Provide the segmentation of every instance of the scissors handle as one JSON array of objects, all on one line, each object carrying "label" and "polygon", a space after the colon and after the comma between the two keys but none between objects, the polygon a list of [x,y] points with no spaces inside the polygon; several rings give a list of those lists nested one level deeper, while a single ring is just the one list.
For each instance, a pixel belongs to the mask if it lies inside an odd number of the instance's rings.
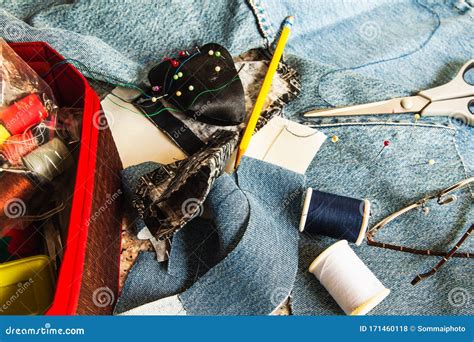
[{"label": "scissors handle", "polygon": [[432,101],[432,102],[437,101],[447,100],[471,96],[474,96],[474,85],[468,84],[464,78],[465,73],[469,70],[474,67],[474,58],[463,65],[459,72],[453,80],[443,85],[430,89],[419,92],[418,94]]},{"label": "scissors handle", "polygon": [[432,102],[419,113],[423,116],[447,116],[451,117],[471,126],[474,126],[474,113],[472,113],[470,108],[474,103],[474,96],[469,97],[459,98],[454,99]]}]

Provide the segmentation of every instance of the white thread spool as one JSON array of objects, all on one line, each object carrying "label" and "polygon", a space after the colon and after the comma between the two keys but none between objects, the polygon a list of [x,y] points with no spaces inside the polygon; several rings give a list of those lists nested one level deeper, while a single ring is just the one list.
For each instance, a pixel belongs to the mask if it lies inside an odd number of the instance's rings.
[{"label": "white thread spool", "polygon": [[310,265],[309,269],[327,290],[347,315],[365,315],[383,300],[390,292],[375,276],[349,246],[347,240],[342,240],[335,243],[322,252]]}]

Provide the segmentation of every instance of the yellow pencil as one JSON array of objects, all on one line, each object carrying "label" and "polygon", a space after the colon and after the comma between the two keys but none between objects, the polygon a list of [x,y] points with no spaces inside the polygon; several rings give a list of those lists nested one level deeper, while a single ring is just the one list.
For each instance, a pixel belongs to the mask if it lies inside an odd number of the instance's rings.
[{"label": "yellow pencil", "polygon": [[270,90],[273,78],[281,58],[294,20],[294,16],[289,16],[284,21],[280,37],[262,85],[250,117],[239,147],[235,164],[235,168],[239,165],[240,161],[248,146],[263,108],[266,98]]}]

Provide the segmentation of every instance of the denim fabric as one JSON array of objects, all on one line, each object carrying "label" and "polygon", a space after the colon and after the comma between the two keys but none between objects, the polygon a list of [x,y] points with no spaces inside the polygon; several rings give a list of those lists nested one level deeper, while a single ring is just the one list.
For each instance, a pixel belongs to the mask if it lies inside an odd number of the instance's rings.
[{"label": "denim fabric", "polygon": [[[434,191],[439,190],[473,174],[474,131],[471,127],[460,125],[448,118],[424,118],[416,123],[411,115],[360,117],[345,119],[305,120],[299,115],[310,108],[368,102],[406,95],[445,83],[453,78],[462,64],[474,56],[474,43],[466,37],[474,36],[473,3],[458,1],[435,2],[429,1],[398,1],[358,2],[356,7],[351,1],[335,2],[314,1],[284,2],[270,0],[265,2],[264,13],[274,32],[283,13],[294,13],[297,19],[288,45],[289,63],[296,67],[302,77],[302,95],[285,108],[286,115],[298,121],[313,125],[328,135],[338,135],[339,143],[325,142],[307,173],[308,185],[320,190],[372,200],[375,211],[369,227],[388,214]],[[364,243],[361,247],[353,247],[355,251],[392,292],[371,314],[473,314],[469,299],[460,305],[453,300],[456,293],[472,294],[472,261],[465,259],[452,260],[434,276],[414,287],[408,284],[415,275],[432,267],[440,258],[413,255],[370,247]],[[433,204],[428,216],[417,212],[409,213],[385,227],[377,238],[408,245],[449,250],[473,220],[472,193],[466,190],[458,194],[458,202],[443,207]],[[334,301],[307,269],[311,261],[334,240],[324,237],[313,239],[305,235],[300,242],[300,264],[294,290],[292,310],[294,314],[343,314]],[[384,140],[391,140],[391,145],[376,159]],[[310,7],[318,10],[317,18],[305,14]],[[473,250],[474,242],[470,239],[462,250]],[[431,168],[426,162],[433,158],[436,162]]]},{"label": "denim fabric", "polygon": [[[247,315],[270,314],[289,296],[294,282],[297,266],[298,215],[304,182],[303,176],[251,158],[243,158],[233,182],[229,182],[227,175],[220,176],[211,194],[219,197],[221,205],[217,207],[216,216],[222,220],[237,214],[237,210],[241,210],[240,217],[249,212],[246,230],[240,242],[226,258],[203,276],[190,288],[178,296],[189,315]],[[242,192],[247,199],[250,210],[234,205],[232,193]]]},{"label": "denim fabric", "polygon": [[[195,244],[197,240],[209,245],[205,236],[191,238],[187,240],[183,235],[196,234],[195,219],[175,235],[176,241],[173,241],[173,250],[170,258],[168,272],[151,262],[152,257],[138,261],[128,276],[124,290],[115,311],[119,313],[156,300],[166,293],[170,296],[181,286],[194,282],[192,286],[177,296],[188,314],[193,315],[211,315],[224,314],[243,315],[271,314],[289,295],[294,283],[298,260],[297,242],[298,238],[297,228],[300,202],[304,181],[303,176],[250,158],[244,158],[237,173],[232,176],[223,175],[217,179],[213,189],[209,195],[208,203],[212,208],[220,241],[215,249],[204,248],[202,256],[197,254],[201,246]],[[204,256],[221,255],[230,251],[228,255],[214,267],[205,264]],[[209,266],[209,271],[199,278],[199,268]],[[143,273],[152,273],[156,275],[142,279]],[[196,247],[194,251],[186,242]],[[144,286],[148,289],[136,289]]]},{"label": "denim fabric", "polygon": [[168,273],[172,275],[187,279],[195,279],[206,272],[220,261],[232,251],[239,242],[246,229],[246,223],[248,219],[248,203],[244,194],[239,191],[234,191],[230,193],[221,191],[220,189],[236,186],[231,177],[222,177],[218,178],[219,185],[211,190],[206,205],[213,211],[212,216],[216,224],[209,223],[207,226],[200,229],[196,229],[196,221],[201,220],[200,218],[196,218],[174,235],[173,239],[168,268]]},{"label": "denim fabric", "polygon": [[167,273],[165,264],[157,262],[155,253],[151,252],[141,252],[138,256],[127,278],[114,310],[114,314],[119,314],[139,306],[158,299],[174,295],[183,291],[188,284],[185,279],[172,276]]},{"label": "denim fabric", "polygon": [[[218,236],[224,234],[219,234],[212,221],[197,216],[181,230],[174,235],[169,259],[167,264],[157,262],[155,253],[149,252],[142,252],[138,257],[129,273],[114,312],[118,314],[159,299],[182,292],[219,261],[219,257],[222,253],[218,252],[219,241]],[[144,277],[145,272],[148,276]]]},{"label": "denim fabric", "polygon": [[[66,56],[82,60],[112,80],[137,81],[142,67],[199,39],[199,42],[215,41],[229,48],[233,54],[261,44],[257,23],[267,39],[273,39],[284,16],[294,14],[296,19],[287,48],[287,61],[298,70],[302,78],[301,96],[285,108],[285,116],[314,125],[328,135],[338,134],[340,140],[335,145],[328,140],[322,147],[307,174],[309,185],[321,190],[371,200],[376,210],[370,226],[387,214],[433,191],[438,190],[472,174],[474,158],[474,130],[464,125],[459,126],[448,118],[423,118],[415,123],[411,115],[394,116],[356,117],[346,120],[303,120],[299,114],[310,108],[362,103],[411,94],[449,81],[465,61],[474,57],[474,22],[472,1],[453,0],[438,2],[429,0],[409,1],[300,1],[254,0],[253,5],[256,21],[245,3],[209,2],[201,7],[200,2],[168,2],[154,12],[148,1],[125,1],[97,9],[92,2],[84,1],[52,7],[36,13],[23,4],[35,6],[33,0],[6,6],[6,10],[31,23],[33,29],[0,9],[0,35],[13,40],[46,40]],[[371,314],[473,314],[469,300],[461,306],[452,301],[453,294],[460,289],[472,297],[472,261],[464,259],[452,259],[436,275],[414,287],[408,282],[418,273],[429,269],[439,259],[368,247],[365,243],[354,250],[392,292]],[[461,192],[457,202],[443,208],[433,204],[429,214],[410,213],[386,226],[378,237],[393,241],[448,250],[473,218],[470,191]],[[293,294],[293,314],[335,314],[342,313],[329,295],[306,269],[310,261],[334,240],[327,238],[308,239],[305,235],[300,242],[299,270]],[[228,258],[248,245],[256,248],[246,237],[247,233]],[[393,143],[374,161],[386,138]],[[263,229],[253,233],[253,241],[270,234]],[[196,302],[209,297],[196,294],[183,297]],[[258,307],[268,307],[266,298],[262,293]],[[463,250],[473,250],[472,238],[463,245]],[[250,296],[243,304],[253,304],[258,300]],[[224,262],[227,258],[203,277],[202,281]],[[430,158],[437,162],[431,166],[425,164]]]},{"label": "denim fabric", "polygon": [[192,0],[176,1],[170,0],[157,2],[146,0],[133,0],[106,2],[100,5],[94,1],[50,1],[46,4],[40,6],[36,0],[22,0],[11,3],[11,0],[0,0],[0,33],[6,40],[21,41],[47,41],[65,57],[80,60],[96,73],[103,74],[95,77],[113,82],[139,82],[144,78],[146,69],[164,57],[173,55],[183,48],[189,48],[209,42],[215,42],[224,46],[234,55],[262,45],[262,39],[255,24],[255,19],[247,4],[242,1],[229,2],[208,0],[196,2]]},{"label": "denim fabric", "polygon": [[[369,228],[387,215],[416,200],[452,184],[466,177],[465,170],[460,162],[455,143],[456,130],[441,125],[430,127],[405,125],[383,122],[379,123],[335,123],[321,129],[326,134],[339,136],[339,143],[327,143],[321,148],[308,172],[309,186],[322,190],[360,198],[367,198],[371,201],[373,215],[370,220]],[[353,245],[354,251],[392,292],[371,314],[471,314],[473,308],[466,303],[459,307],[452,304],[452,290],[458,288],[470,291],[472,283],[472,260],[466,259],[452,260],[434,276],[414,287],[409,283],[417,274],[427,271],[438,261],[440,257],[420,256],[367,246],[365,242],[359,247]],[[449,250],[468,227],[474,218],[471,207],[472,197],[468,188],[457,193],[457,202],[441,207],[434,202],[429,205],[430,210],[427,216],[420,209],[405,214],[382,229],[376,237],[381,241],[391,242],[405,246],[428,248],[444,251]],[[304,234],[300,242],[300,257],[299,270],[293,294],[293,314],[343,314],[334,301],[308,270],[311,261],[324,249],[336,240],[322,237],[314,237]],[[377,158],[384,139],[391,140],[391,145]],[[471,238],[461,249],[466,251],[473,250],[474,242]],[[358,140],[358,145],[349,145],[344,142]],[[426,161],[431,158],[438,161],[430,166]]]}]

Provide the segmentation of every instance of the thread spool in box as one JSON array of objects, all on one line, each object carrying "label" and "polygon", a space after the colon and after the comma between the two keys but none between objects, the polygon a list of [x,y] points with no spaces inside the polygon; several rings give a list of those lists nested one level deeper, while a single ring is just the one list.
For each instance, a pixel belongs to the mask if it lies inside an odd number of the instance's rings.
[{"label": "thread spool in box", "polygon": [[34,173],[41,182],[50,182],[57,176],[72,165],[72,157],[68,149],[60,139],[56,137],[47,143],[39,147],[22,158],[23,163],[28,169]]},{"label": "thread spool in box", "polygon": [[349,246],[347,240],[341,240],[332,245],[322,252],[312,263],[309,268],[309,272],[313,273],[347,315],[365,315],[382,301],[391,292],[377,278]]},{"label": "thread spool in box", "polygon": [[38,123],[43,120],[48,116],[48,112],[38,95],[33,93],[16,102],[8,107],[0,111],[0,145],[11,135],[21,134],[28,128]]},{"label": "thread spool in box", "polygon": [[305,196],[299,228],[300,232],[304,231],[313,234],[322,235],[338,239],[345,239],[360,246],[365,237],[370,214],[370,203],[367,199],[361,200],[313,190],[312,188],[308,188]]},{"label": "thread spool in box", "polygon": [[33,128],[27,130],[21,134],[14,135],[9,137],[1,146],[0,153],[4,159],[12,165],[20,165],[22,157],[31,152],[46,141],[46,133],[44,129],[40,125]]}]

